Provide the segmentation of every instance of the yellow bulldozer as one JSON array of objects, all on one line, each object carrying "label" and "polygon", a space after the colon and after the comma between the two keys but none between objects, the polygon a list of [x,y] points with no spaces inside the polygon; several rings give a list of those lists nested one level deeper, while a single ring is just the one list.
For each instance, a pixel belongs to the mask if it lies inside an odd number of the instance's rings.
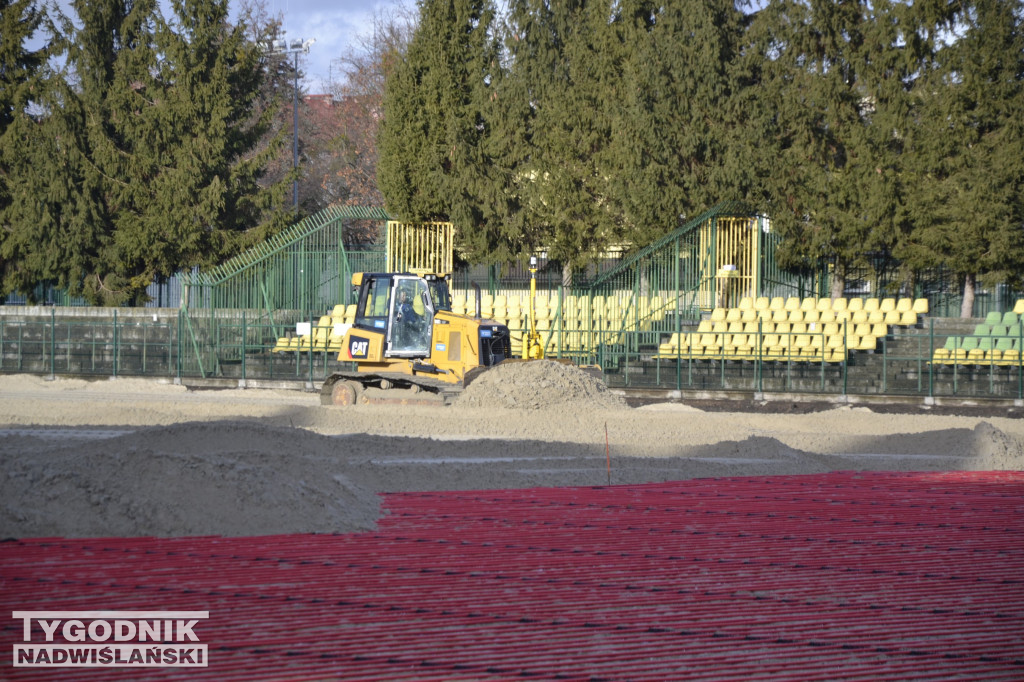
[{"label": "yellow bulldozer", "polygon": [[[321,394],[322,403],[328,405],[348,405],[356,403],[367,389],[410,389],[438,394],[445,403],[482,372],[511,359],[511,336],[507,326],[494,321],[452,312],[448,283],[452,274],[453,230],[451,223],[403,223],[392,221],[388,223],[387,248],[387,273],[354,273],[350,283],[358,290],[354,322],[343,336],[338,361],[354,368],[336,371],[325,380]],[[530,327],[524,336],[524,359],[543,358],[543,348],[534,315],[530,314]],[[536,274],[536,259],[531,259],[531,274]],[[535,278],[531,285],[531,303],[535,296]],[[477,290],[477,316],[481,309]]]}]

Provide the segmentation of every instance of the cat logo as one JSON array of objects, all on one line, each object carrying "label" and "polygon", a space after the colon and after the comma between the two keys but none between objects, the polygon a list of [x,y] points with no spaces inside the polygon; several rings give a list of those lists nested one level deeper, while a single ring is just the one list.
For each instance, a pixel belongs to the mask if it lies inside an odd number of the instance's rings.
[{"label": "cat logo", "polygon": [[351,358],[366,358],[368,355],[369,340],[357,337],[351,337],[349,344],[349,354]]}]

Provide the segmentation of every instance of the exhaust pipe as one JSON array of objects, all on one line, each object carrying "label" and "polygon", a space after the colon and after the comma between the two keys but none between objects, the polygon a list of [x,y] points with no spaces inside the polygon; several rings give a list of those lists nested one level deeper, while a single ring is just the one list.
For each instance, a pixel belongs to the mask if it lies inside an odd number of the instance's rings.
[{"label": "exhaust pipe", "polygon": [[482,319],[482,299],[481,290],[479,284],[473,281],[472,285],[475,291],[475,319]]}]

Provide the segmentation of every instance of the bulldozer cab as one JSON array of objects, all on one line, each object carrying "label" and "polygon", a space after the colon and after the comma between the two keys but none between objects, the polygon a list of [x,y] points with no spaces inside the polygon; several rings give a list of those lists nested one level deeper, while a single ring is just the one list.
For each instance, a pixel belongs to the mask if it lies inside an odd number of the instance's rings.
[{"label": "bulldozer cab", "polygon": [[442,280],[421,278],[414,275],[396,274],[363,274],[361,278],[357,312],[354,322],[354,327],[383,333],[385,337],[385,357],[429,357],[435,312],[439,307],[450,308],[446,283]]}]

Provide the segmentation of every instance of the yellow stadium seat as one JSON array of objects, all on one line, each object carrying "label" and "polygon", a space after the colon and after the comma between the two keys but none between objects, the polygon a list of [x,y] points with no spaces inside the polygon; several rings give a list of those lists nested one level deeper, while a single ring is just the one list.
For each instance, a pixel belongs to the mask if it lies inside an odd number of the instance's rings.
[{"label": "yellow stadium seat", "polygon": [[887,298],[882,299],[879,303],[879,310],[884,313],[896,310],[896,300],[893,298]]},{"label": "yellow stadium seat", "polygon": [[817,323],[820,319],[820,313],[816,309],[812,309],[808,311],[804,311],[803,316],[804,314],[803,321],[806,323]]},{"label": "yellow stadium seat", "polygon": [[848,309],[848,302],[846,298],[836,298],[831,301],[831,310],[837,313],[844,312]]},{"label": "yellow stadium seat", "polygon": [[712,311],[710,319],[714,322],[725,321],[726,317],[726,310],[723,308],[716,308]]},{"label": "yellow stadium seat", "polygon": [[852,313],[855,312],[860,311],[864,309],[864,300],[859,298],[853,298],[848,300],[846,309]]},{"label": "yellow stadium seat", "polygon": [[788,321],[788,317],[789,313],[783,309],[775,309],[772,313],[771,321],[777,324],[781,322]]},{"label": "yellow stadium seat", "polygon": [[788,297],[785,302],[784,307],[785,310],[790,311],[799,310],[801,303],[801,299],[796,297]]},{"label": "yellow stadium seat", "polygon": [[928,299],[924,298],[918,298],[913,301],[912,310],[920,316],[927,315],[929,311],[929,304]]},{"label": "yellow stadium seat", "polygon": [[343,304],[338,304],[333,307],[330,317],[344,317],[346,306]]},{"label": "yellow stadium seat", "polygon": [[797,309],[788,311],[787,319],[790,323],[794,323],[803,322],[805,313],[801,310]]},{"label": "yellow stadium seat", "polygon": [[826,336],[826,349],[837,349],[845,352],[847,340],[842,334],[835,334]]},{"label": "yellow stadium seat", "polygon": [[904,297],[899,299],[896,303],[896,310],[901,313],[913,310],[913,300],[910,298]]},{"label": "yellow stadium seat", "polygon": [[738,322],[742,320],[743,311],[738,308],[729,308],[726,312],[726,318],[725,318],[727,322]]},{"label": "yellow stadium seat", "polygon": [[[1016,301],[1013,310],[1013,312],[1020,316],[1024,315],[1024,299],[1020,299]],[[926,298],[925,301],[927,303]]]},{"label": "yellow stadium seat", "polygon": [[826,297],[821,298],[817,299],[816,309],[819,313],[823,313],[827,311],[832,311],[832,303],[831,299]]},{"label": "yellow stadium seat", "polygon": [[740,301],[738,307],[741,311],[746,310],[754,310],[754,299],[751,297],[743,297]]},{"label": "yellow stadium seat", "polygon": [[884,313],[883,322],[888,325],[901,325],[902,314],[894,309]]},{"label": "yellow stadium seat", "polygon": [[815,310],[817,309],[817,299],[815,298],[807,297],[801,300],[800,306],[800,310],[805,312]]},{"label": "yellow stadium seat", "polygon": [[770,301],[768,297],[757,297],[754,302],[754,309],[758,311],[767,310],[770,308]]},{"label": "yellow stadium seat", "polygon": [[918,314],[912,310],[909,310],[902,313],[901,314],[899,325],[903,326],[916,326],[918,322]]},{"label": "yellow stadium seat", "polygon": [[756,322],[758,318],[758,311],[751,309],[743,310],[741,316],[741,321],[745,322]]},{"label": "yellow stadium seat", "polygon": [[879,324],[885,322],[885,313],[884,313],[877,309],[867,312],[868,312],[868,322],[871,324]]},{"label": "yellow stadium seat", "polygon": [[785,310],[785,300],[781,297],[773,297],[770,302],[769,309],[776,310]]},{"label": "yellow stadium seat", "polygon": [[864,310],[870,313],[871,312],[879,310],[879,299],[875,298],[869,298],[864,300],[863,306],[863,310]]},{"label": "yellow stadium seat", "polygon": [[877,340],[874,336],[870,335],[861,336],[855,348],[856,350],[869,351],[875,350],[877,346]]},{"label": "yellow stadium seat", "polygon": [[280,337],[277,341],[275,345],[271,350],[272,353],[288,352],[296,350],[298,346],[298,337]]},{"label": "yellow stadium seat", "polygon": [[830,310],[821,311],[819,317],[819,322],[826,324],[831,323],[836,321],[836,313],[829,309]]}]

